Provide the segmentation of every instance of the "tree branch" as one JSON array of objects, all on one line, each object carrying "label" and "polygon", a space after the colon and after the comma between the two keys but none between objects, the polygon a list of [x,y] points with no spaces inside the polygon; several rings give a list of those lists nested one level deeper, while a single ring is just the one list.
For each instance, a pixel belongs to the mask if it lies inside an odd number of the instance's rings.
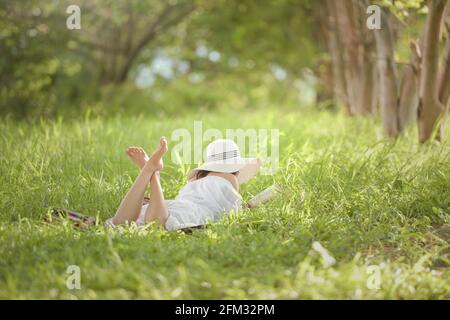
[{"label": "tree branch", "polygon": [[154,40],[160,32],[178,23],[185,17],[193,11],[195,7],[191,6],[173,19],[169,19],[170,16],[178,6],[171,5],[167,5],[162,11],[156,18],[155,20],[150,26],[148,30],[138,42],[136,46],[132,48],[116,80],[120,83],[126,80],[129,71],[134,61],[138,56],[144,47]]}]

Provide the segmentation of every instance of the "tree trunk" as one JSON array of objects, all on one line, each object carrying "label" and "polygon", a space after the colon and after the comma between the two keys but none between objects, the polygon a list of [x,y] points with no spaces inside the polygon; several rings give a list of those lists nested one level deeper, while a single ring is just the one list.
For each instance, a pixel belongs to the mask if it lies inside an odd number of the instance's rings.
[{"label": "tree trunk", "polygon": [[373,68],[373,72],[372,77],[373,77],[372,81],[374,85],[372,97],[371,106],[370,105],[371,114],[375,115],[378,114],[379,108],[379,94],[380,96],[379,89],[379,78],[377,65],[376,62]]},{"label": "tree trunk", "polygon": [[420,76],[420,72],[421,54],[419,45],[413,41],[411,44],[411,62],[403,68],[401,82],[400,81],[399,104],[399,130],[403,131],[409,123],[414,123],[417,119],[417,110],[419,103],[419,97],[418,93]]},{"label": "tree trunk", "polygon": [[429,140],[433,133],[438,117],[444,113],[444,107],[439,98],[438,68],[439,66],[439,40],[442,18],[448,0],[430,0],[429,5],[429,12],[427,18],[425,29],[425,34],[423,44],[423,54],[419,92],[418,125],[419,135],[419,141],[423,143]]},{"label": "tree trunk", "polygon": [[362,44],[362,48],[363,54],[361,74],[362,88],[360,96],[360,112],[365,115],[369,115],[374,114],[376,107],[373,106],[378,87],[376,85],[377,80],[376,75],[377,71],[376,66],[376,45],[373,31],[368,29],[366,25],[367,16],[366,9],[369,4],[368,1],[354,0],[358,24],[357,26],[360,31],[360,40]]},{"label": "tree trunk", "polygon": [[418,96],[418,79],[411,65],[405,65],[402,71],[402,76],[400,81],[399,104],[399,131],[403,131],[409,123],[413,123],[416,119],[418,104],[419,101]]},{"label": "tree trunk", "polygon": [[356,9],[352,0],[334,0],[335,4],[335,10],[337,21],[338,32],[339,32],[344,50],[342,51],[344,64],[344,75],[346,83],[346,93],[352,114],[361,114],[363,109],[361,105],[362,81],[361,75],[362,65],[362,46],[356,23],[356,19],[355,15]]},{"label": "tree trunk", "polygon": [[[335,85],[333,75],[332,65],[330,57],[322,57],[317,63],[316,71],[315,72],[319,80],[316,89],[316,103],[319,108],[335,109],[336,107],[337,97],[335,96],[334,89]],[[317,38],[321,49],[326,50],[328,49],[329,38],[331,30],[328,22],[329,16],[326,3],[320,2],[313,2],[313,13],[314,25],[318,27],[313,29],[313,37]]]},{"label": "tree trunk", "polygon": [[376,79],[375,75],[377,70],[374,64],[374,59],[370,53],[368,46],[365,50],[365,56],[363,68],[362,83],[362,91],[360,99],[360,103],[361,113],[367,115],[374,114],[373,106],[374,96],[376,93],[376,89],[375,82],[376,84]]},{"label": "tree trunk", "polygon": [[319,84],[317,87],[316,103],[320,108],[324,108],[332,110],[336,108],[335,99],[333,89],[334,82],[333,81],[332,67],[330,61],[326,60],[328,61],[323,61],[319,62],[318,69],[316,73],[319,78]]},{"label": "tree trunk", "polygon": [[334,87],[334,93],[337,100],[341,102],[344,106],[347,114],[351,114],[351,111],[347,95],[347,91],[345,78],[344,73],[344,62],[342,56],[342,48],[337,27],[337,22],[335,6],[335,0],[327,0],[326,5],[327,5],[328,19],[328,50],[330,54],[332,63],[332,68]]},{"label": "tree trunk", "polygon": [[382,15],[382,29],[374,31],[375,35],[377,51],[379,82],[378,80],[379,90],[379,99],[381,115],[383,122],[384,130],[386,135],[393,138],[397,137],[399,133],[398,108],[397,83],[396,70],[394,58],[394,45],[393,41],[392,28],[389,11],[383,8]]},{"label": "tree trunk", "polygon": [[442,73],[440,78],[439,99],[444,107],[444,109],[440,126],[440,131],[438,132],[437,141],[443,142],[445,135],[445,126],[448,115],[449,102],[450,92],[450,25],[446,23],[447,33],[447,38],[446,45],[443,62],[444,69]]}]

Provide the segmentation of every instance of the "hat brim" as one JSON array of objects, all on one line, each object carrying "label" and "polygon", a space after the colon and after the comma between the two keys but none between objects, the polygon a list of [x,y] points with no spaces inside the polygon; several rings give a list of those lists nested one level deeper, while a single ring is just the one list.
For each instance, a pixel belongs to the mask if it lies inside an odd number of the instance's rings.
[{"label": "hat brim", "polygon": [[262,163],[259,159],[255,158],[237,158],[220,161],[214,161],[208,162],[196,168],[191,170],[188,175],[188,180],[192,179],[198,171],[207,171],[225,173],[233,173],[239,171],[237,178],[240,184],[244,184],[256,175],[260,168]]}]

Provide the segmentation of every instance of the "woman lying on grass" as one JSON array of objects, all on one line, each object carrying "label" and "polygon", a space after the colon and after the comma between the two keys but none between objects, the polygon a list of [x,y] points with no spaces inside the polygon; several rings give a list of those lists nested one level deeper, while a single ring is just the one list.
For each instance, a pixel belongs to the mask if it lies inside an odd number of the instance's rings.
[{"label": "woman lying on grass", "polygon": [[[166,138],[161,137],[159,145],[149,158],[142,148],[136,147],[127,148],[127,154],[131,159],[141,170],[137,178],[121,203],[114,217],[108,220],[108,225],[118,225],[133,221],[140,225],[154,222],[168,230],[175,230],[204,225],[209,221],[215,221],[222,215],[233,211],[240,211],[242,202],[239,193],[240,184],[247,182],[256,174],[260,167],[260,162],[255,159],[241,158],[238,146],[231,140],[217,140],[208,145],[206,152],[207,158],[206,163],[190,172],[188,176],[188,182],[180,191],[175,200],[165,200],[160,182],[160,172],[163,168],[163,157],[168,150]],[[144,196],[149,183],[150,185],[150,203],[143,206]]]}]

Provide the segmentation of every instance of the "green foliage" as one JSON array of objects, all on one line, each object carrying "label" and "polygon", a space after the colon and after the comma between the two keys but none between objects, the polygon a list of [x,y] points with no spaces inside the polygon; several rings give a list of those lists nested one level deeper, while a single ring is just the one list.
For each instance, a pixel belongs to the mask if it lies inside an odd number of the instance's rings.
[{"label": "green foliage", "polygon": [[271,64],[278,64],[297,74],[302,68],[310,66],[317,60],[317,41],[311,38],[311,30],[312,26],[310,1],[276,0],[266,0],[262,1],[256,0],[247,1],[231,0],[221,0],[219,1],[202,1],[198,3],[203,13],[195,18],[188,27],[188,34],[194,35],[194,42],[190,43],[192,50],[196,45],[203,43],[221,52],[224,56],[223,62],[227,63],[229,58],[238,58],[243,64],[247,63],[254,65],[254,73],[259,69],[267,70],[267,66]]},{"label": "green foliage", "polygon": [[[0,56],[0,80],[1,88],[0,95],[1,101],[0,105],[3,112],[9,106],[22,109],[21,111],[27,107],[33,109],[41,106],[48,102],[46,95],[53,82],[52,78],[59,67],[58,62],[54,60],[52,53],[55,48],[48,45],[52,40],[48,35],[49,30],[47,25],[33,25],[33,19],[37,16],[43,14],[39,9],[33,10],[32,4],[28,1],[23,2],[23,12],[16,7],[13,2],[7,2],[3,1],[0,10],[0,52],[3,52]],[[47,46],[40,44],[45,41]]]},{"label": "green foliage", "polygon": [[[274,65],[281,66],[297,77],[303,68],[313,65],[315,58],[315,44],[310,38],[310,28],[308,19],[309,1],[300,4],[292,0],[274,1],[178,1],[168,2],[152,0],[112,1],[79,0],[75,3],[81,7],[81,30],[67,30],[66,25],[66,8],[73,3],[69,0],[53,1],[28,1],[2,1],[0,8],[0,49],[2,53],[0,57],[0,115],[13,113],[18,117],[56,117],[61,113],[82,114],[86,108],[99,110],[101,106],[106,106],[102,113],[113,113],[105,102],[102,93],[113,85],[117,89],[110,91],[128,91],[135,83],[139,68],[150,65],[158,51],[164,49],[173,61],[185,61],[190,66],[186,73],[202,73],[207,79],[224,77],[223,81],[228,82],[230,74],[234,76],[234,82],[252,90],[251,85],[260,86],[264,81],[256,83],[255,79],[267,77]],[[196,50],[200,44],[220,53],[221,59],[214,63],[197,55]],[[145,44],[127,70],[127,62],[133,51],[153,27],[155,32]],[[192,105],[205,105],[201,92],[207,85],[203,88],[193,88],[200,98],[189,103]],[[159,89],[149,88],[145,95],[157,99],[153,93]],[[229,65],[233,58],[236,62],[235,66]],[[183,83],[183,79],[169,79]],[[121,81],[122,74],[128,82]],[[175,82],[172,87],[179,86]]]},{"label": "green foliage", "polygon": [[[422,299],[448,299],[450,290],[448,244],[450,153],[448,147],[435,145],[418,146],[412,130],[395,143],[379,140],[380,130],[374,121],[349,118],[343,115],[309,110],[285,112],[274,107],[269,111],[249,111],[219,110],[215,113],[201,113],[204,127],[224,128],[277,128],[281,130],[280,169],[275,176],[260,176],[243,187],[242,194],[247,199],[275,181],[282,186],[285,195],[256,211],[246,211],[235,218],[228,217],[193,235],[132,226],[110,230],[98,226],[84,231],[76,230],[68,224],[47,224],[42,221],[50,207],[67,207],[104,219],[112,215],[138,171],[122,152],[128,145],[143,145],[149,151],[161,134],[170,138],[173,129],[185,127],[191,131],[198,114],[161,118],[147,115],[136,117],[87,118],[75,121],[43,121],[32,126],[9,120],[1,121],[0,189],[0,298],[218,298],[299,298],[344,299],[355,298]],[[167,159],[162,179],[167,198],[173,198],[186,181],[181,169]],[[81,291],[66,289],[67,265],[81,266]],[[381,289],[369,290],[366,285],[368,265],[379,265],[381,272]],[[319,241],[338,262],[332,267],[324,267],[322,258],[312,248],[313,241]]]},{"label": "green foliage", "polygon": [[34,117],[54,115],[56,107],[63,101],[65,106],[71,106],[70,102],[77,103],[82,95],[89,96],[92,80],[85,68],[89,66],[89,62],[83,61],[84,57],[73,50],[76,45],[74,40],[75,34],[66,29],[66,21],[65,6],[59,2],[23,1],[3,1],[0,10],[0,49],[2,53],[0,57],[0,110],[1,114],[10,113],[19,116],[29,116]]},{"label": "green foliage", "polygon": [[[269,109],[276,105],[282,105],[284,110],[298,109],[298,93],[292,89],[293,84],[286,81],[279,81],[272,75],[267,75],[261,79],[258,75],[248,77],[245,84],[236,80],[236,73],[219,76],[210,76],[194,82],[187,74],[168,81],[159,77],[150,89],[138,89],[135,85],[127,83],[119,87],[112,85],[96,89],[96,92],[81,92],[92,96],[96,93],[97,98],[93,100],[86,100],[76,106],[66,107],[61,103],[61,107],[54,111],[53,118],[78,119],[83,119],[87,116],[107,118],[137,116],[155,114],[161,119],[178,115],[196,114],[201,119],[205,112],[216,110],[231,110],[236,111]],[[39,121],[40,117],[33,119],[26,119],[30,122]]]},{"label": "green foliage", "polygon": [[410,16],[411,13],[415,13],[424,14],[428,12],[426,4],[427,1],[423,0],[379,0],[378,2],[383,6],[389,8],[389,10],[399,18],[403,20]]}]

